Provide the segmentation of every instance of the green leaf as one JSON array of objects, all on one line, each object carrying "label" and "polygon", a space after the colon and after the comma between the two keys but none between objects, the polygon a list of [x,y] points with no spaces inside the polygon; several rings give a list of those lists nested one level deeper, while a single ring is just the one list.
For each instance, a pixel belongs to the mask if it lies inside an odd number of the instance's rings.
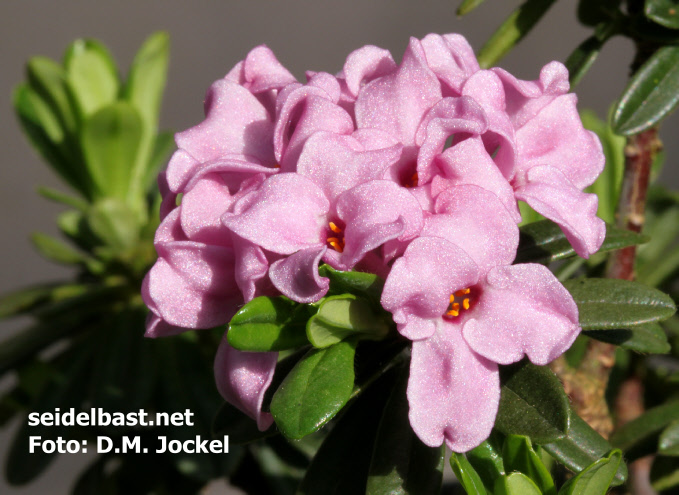
[{"label": "green leaf", "polygon": [[284,297],[271,297],[263,296],[254,299],[241,308],[234,316],[230,322],[227,337],[229,344],[237,349],[245,351],[277,351],[297,348],[307,344],[306,329],[307,322],[313,311],[313,307],[294,302]]},{"label": "green leaf", "polygon": [[547,443],[563,437],[567,434],[569,428],[571,413],[567,397],[559,380],[547,367],[539,367],[524,361],[501,369],[501,395],[498,413],[495,426],[498,430],[506,434],[514,434],[530,436],[536,443]]},{"label": "green leaf", "polygon": [[552,5],[556,0],[527,0],[512,13],[495,32],[482,48],[478,56],[479,65],[484,69],[490,68],[494,65],[527,35]]},{"label": "green leaf", "polygon": [[679,456],[679,420],[675,420],[666,427],[661,433],[658,444],[658,452],[663,455],[670,456]]},{"label": "green leaf", "polygon": [[566,482],[559,491],[559,495],[606,495],[622,460],[622,452],[619,450],[613,450],[605,457],[593,463],[577,475]]},{"label": "green leaf", "polygon": [[36,232],[31,235],[31,241],[40,254],[46,258],[57,263],[68,265],[82,263],[86,262],[86,256],[74,250],[69,246],[65,244],[60,240],[46,234]]},{"label": "green leaf", "polygon": [[406,392],[409,375],[409,366],[401,366],[397,380],[386,405],[377,432],[365,495],[404,495],[408,494],[429,495],[436,495],[440,494],[445,456],[445,450],[443,446],[435,448],[425,446],[412,430],[408,417],[409,407]]},{"label": "green leaf", "polygon": [[456,477],[468,495],[486,495],[486,490],[479,475],[463,454],[452,452],[450,459],[450,464]]},{"label": "green leaf", "polygon": [[610,442],[614,447],[622,449],[625,453],[627,459],[632,460],[644,455],[655,451],[660,433],[670,424],[679,419],[679,401],[674,400],[662,405],[649,409],[637,418],[625,424],[616,430],[610,438]]},{"label": "green leaf", "polygon": [[142,128],[142,122],[138,112],[133,106],[125,102],[118,102],[102,108],[85,120],[81,135],[82,148],[87,168],[99,197],[112,197],[125,201],[133,177],[132,173],[140,148]]},{"label": "green leaf", "polygon": [[309,319],[306,330],[308,339],[316,348],[324,348],[337,343],[348,337],[355,336],[360,339],[381,340],[387,336],[390,328],[384,313],[377,314],[368,302],[350,294],[326,297],[321,304],[317,313]]},{"label": "green leaf", "polygon": [[347,293],[365,297],[378,305],[381,297],[384,281],[376,275],[368,273],[352,271],[341,271],[335,270],[326,264],[319,267],[319,275],[329,278],[331,284],[327,295],[339,295]]},{"label": "green leaf", "polygon": [[495,484],[494,491],[494,495],[542,495],[539,489],[531,479],[521,473],[512,473],[512,474],[498,478]]},{"label": "green leaf", "polygon": [[384,374],[376,381],[348,407],[346,413],[341,416],[315,455],[298,490],[298,495],[340,495],[365,493],[371,457],[373,456],[373,447],[380,420],[394,383],[396,372],[392,369]]},{"label": "green leaf", "polygon": [[622,0],[580,0],[578,4],[577,15],[579,21],[584,25],[594,27],[603,22],[609,21],[618,14],[620,3],[621,5]]},{"label": "green leaf", "polygon": [[86,290],[86,286],[79,284],[65,284],[53,283],[30,287],[9,293],[0,296],[0,318],[3,318],[27,312],[38,306],[57,300],[82,294]]},{"label": "green leaf", "polygon": [[529,477],[536,485],[544,495],[556,495],[556,488],[553,480],[548,470],[533,449],[529,438],[525,436],[513,435],[509,435],[505,441],[503,449],[503,459],[505,468],[507,472],[517,471],[522,473]]},{"label": "green leaf", "polygon": [[[515,263],[523,263],[532,262],[545,263],[577,255],[559,226],[550,220],[544,220],[525,225],[520,228],[520,238]],[[648,242],[647,237],[627,230],[608,225],[606,225],[606,238],[598,252],[602,252],[619,249]]]},{"label": "green leaf", "polygon": [[46,57],[38,56],[30,59],[27,65],[27,78],[30,87],[46,101],[63,127],[65,133],[73,135],[75,134],[77,119],[70,100],[66,80],[66,74],[63,68],[59,64]]},{"label": "green leaf", "polygon": [[483,3],[486,0],[464,0],[460,5],[457,10],[457,16],[463,16],[471,12]]},{"label": "green leaf", "polygon": [[590,331],[582,332],[587,336],[594,339],[620,346],[620,347],[642,353],[661,354],[665,354],[669,352],[671,348],[666,334],[662,327],[656,323],[649,323],[631,327],[628,329],[621,329]]},{"label": "green leaf", "polygon": [[676,309],[671,297],[656,289],[651,288],[639,283],[624,280],[591,278],[570,280],[564,282],[564,286],[568,289],[578,306],[580,324],[583,330],[595,330],[618,329],[667,319],[675,313]]},{"label": "green leaf", "polygon": [[[33,411],[40,414],[48,412],[53,414],[56,408],[66,412],[72,407],[78,410],[84,399],[86,388],[85,384],[89,376],[89,365],[91,357],[83,346],[79,346],[70,350],[66,358],[60,360],[52,379],[47,385],[33,405]],[[25,421],[14,438],[8,455],[5,474],[8,482],[13,485],[22,485],[31,481],[45,470],[56,455],[55,451],[49,454],[40,449],[30,453],[30,437],[37,436],[43,440],[55,440],[59,437],[70,439],[74,428],[67,426],[45,426],[41,424],[32,427]]]},{"label": "green leaf", "polygon": [[[576,474],[581,472],[604,456],[612,450],[611,445],[576,414],[572,414],[570,428],[566,437],[549,444],[541,444],[542,448]],[[627,478],[627,469],[625,463],[621,461],[611,485],[616,486],[623,484]]]},{"label": "green leaf", "polygon": [[648,60],[633,76],[623,93],[613,116],[612,125],[615,132],[622,135],[630,135],[639,133],[655,125],[672,111],[679,102],[679,46],[666,46],[655,52]]},{"label": "green leaf", "polygon": [[158,173],[166,164],[169,155],[176,147],[174,140],[174,134],[170,132],[163,132],[156,135],[154,144],[145,174],[146,174],[142,181],[145,190],[153,189],[155,192]]},{"label": "green leaf", "polygon": [[281,432],[289,438],[298,439],[318,430],[341,410],[351,395],[354,383],[354,358],[356,341],[344,341],[325,349],[313,349],[302,358],[288,375],[273,396],[271,404],[271,412]]},{"label": "green leaf", "polygon": [[115,62],[106,47],[101,43],[95,40],[80,39],[73,42],[69,47],[64,58],[64,64],[66,71],[66,78],[70,96],[77,106],[80,118],[83,120],[101,108],[115,102],[120,88],[120,83]]},{"label": "green leaf", "polygon": [[650,473],[650,479],[652,488],[658,492],[667,493],[669,494],[674,487],[676,492],[676,486],[679,485],[679,460],[675,457],[668,457],[659,455],[654,458]]},{"label": "green leaf", "polygon": [[133,248],[137,243],[139,236],[139,220],[135,213],[124,203],[114,198],[109,198],[96,202],[89,211],[86,218],[87,224],[92,233],[96,235],[105,245],[117,250],[123,250]]},{"label": "green leaf", "polygon": [[646,17],[659,24],[667,28],[674,29],[679,29],[679,1],[675,0],[645,0],[645,13]]},{"label": "green leaf", "polygon": [[565,63],[565,65],[569,72],[569,81],[572,87],[576,86],[589,70],[596,60],[601,50],[607,39],[601,39],[597,36],[593,35],[586,39],[570,54]]},{"label": "green leaf", "polygon": [[79,198],[69,195],[57,190],[48,187],[40,186],[37,189],[38,194],[51,201],[69,206],[81,211],[85,211],[88,207],[88,203]]},{"label": "green leaf", "polygon": [[494,430],[490,437],[480,445],[467,453],[466,457],[473,468],[480,476],[487,490],[491,492],[498,477],[505,474],[504,463],[502,457],[502,440],[497,432]]}]

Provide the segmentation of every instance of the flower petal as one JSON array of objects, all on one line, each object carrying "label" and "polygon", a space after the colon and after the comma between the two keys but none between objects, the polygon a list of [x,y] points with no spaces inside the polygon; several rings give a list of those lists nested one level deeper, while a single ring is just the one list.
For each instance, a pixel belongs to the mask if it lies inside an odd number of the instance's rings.
[{"label": "flower petal", "polygon": [[329,279],[319,276],[318,271],[319,263],[327,248],[323,246],[303,249],[294,254],[273,263],[269,271],[269,276],[274,286],[284,295],[295,301],[302,303],[310,303],[318,301],[327,293],[329,286]]},{"label": "flower petal", "polygon": [[217,174],[211,174],[204,177],[189,191],[183,195],[180,210],[181,227],[189,239],[207,244],[229,246],[232,242],[230,233],[221,222],[221,216],[227,211],[234,201],[226,184]]},{"label": "flower petal", "polygon": [[545,266],[534,264],[519,264],[495,268],[489,272],[486,280],[480,283],[481,293],[475,307],[471,309],[469,319],[464,323],[463,334],[466,341],[474,351],[499,364],[508,364],[519,361],[526,355],[536,365],[546,365],[568,349],[580,332],[577,307],[571,295]]},{"label": "flower petal", "polygon": [[363,84],[368,80],[385,75],[394,71],[397,67],[395,62],[389,51],[372,45],[367,45],[349,54],[344,65],[343,71],[343,75],[346,81],[347,88],[352,96],[356,98]]},{"label": "flower petal", "polygon": [[493,427],[499,403],[500,393],[499,373],[497,365],[480,356],[470,349],[460,334],[459,326],[441,321],[437,332],[429,339],[413,342],[407,395],[410,407],[409,416],[411,426],[419,438],[427,445],[433,447],[441,445],[444,440],[449,448],[456,452],[465,452],[477,446],[488,437]]},{"label": "flower petal", "polygon": [[278,356],[278,352],[247,352],[236,350],[228,344],[225,334],[217,351],[214,364],[214,371],[217,388],[224,399],[255,420],[260,431],[264,431],[270,427],[273,422],[272,414],[261,411],[265,393],[272,381]]},{"label": "flower petal", "polygon": [[430,34],[421,40],[428,64],[431,69],[447,88],[446,96],[459,96],[464,82],[474,73],[479,70],[478,62],[471,47],[465,38],[458,34],[449,34],[441,36],[436,34]]},{"label": "flower petal", "polygon": [[254,94],[260,93],[271,90],[278,90],[286,85],[297,81],[294,77],[277,59],[272,51],[266,45],[261,45],[252,49],[243,61],[235,66],[226,76],[225,79],[241,84]]}]

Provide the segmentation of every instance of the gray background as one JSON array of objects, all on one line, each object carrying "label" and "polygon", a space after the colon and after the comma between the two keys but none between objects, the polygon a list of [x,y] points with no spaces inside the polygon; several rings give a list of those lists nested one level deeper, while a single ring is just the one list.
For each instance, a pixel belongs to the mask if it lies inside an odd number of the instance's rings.
[{"label": "gray background", "polygon": [[[222,76],[254,46],[265,42],[283,63],[301,80],[306,69],[338,72],[347,54],[366,43],[388,48],[399,61],[410,36],[422,37],[428,33],[460,32],[478,50],[506,15],[521,2],[513,0],[490,0],[470,16],[458,20],[454,13],[460,0],[272,0],[172,1],[119,0],[115,2],[96,2],[89,0],[50,1],[0,0],[0,148],[3,152],[0,175],[0,230],[3,234],[0,261],[0,293],[32,283],[67,278],[70,270],[46,262],[34,252],[27,238],[33,230],[57,235],[55,219],[61,208],[35,195],[37,184],[60,188],[59,182],[32,151],[17,126],[10,103],[11,88],[23,79],[23,66],[28,57],[39,54],[59,59],[67,45],[77,37],[93,37],[102,40],[112,51],[121,67],[126,71],[136,49],[150,32],[161,29],[169,31],[172,44],[170,70],[161,119],[162,128],[181,130],[201,121],[203,94],[211,82]],[[575,46],[591,33],[575,21],[576,0],[560,0],[530,36],[499,64],[522,79],[536,79],[541,67],[552,60],[564,61]],[[607,44],[599,60],[577,89],[581,108],[592,108],[602,117],[624,86],[633,50],[631,42],[618,37]],[[89,461],[90,455],[62,455],[36,483],[23,488],[9,488],[0,479],[0,494],[67,494],[75,472]],[[671,158],[676,147],[678,121],[675,117],[664,124],[663,135]],[[0,340],[23,326],[27,321],[1,322]],[[0,431],[0,461],[3,465],[10,435]],[[664,180],[675,187],[679,181],[665,172]],[[0,391],[11,385],[11,376],[0,382]],[[224,489],[221,483],[209,491],[220,494]]]}]

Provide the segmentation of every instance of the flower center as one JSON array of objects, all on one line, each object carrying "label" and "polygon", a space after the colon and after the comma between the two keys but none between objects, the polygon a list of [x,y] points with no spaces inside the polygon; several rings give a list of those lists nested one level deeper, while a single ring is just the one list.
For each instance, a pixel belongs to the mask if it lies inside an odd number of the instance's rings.
[{"label": "flower center", "polygon": [[443,316],[447,318],[451,318],[458,317],[461,312],[471,309],[472,303],[472,296],[470,288],[465,288],[457,291],[450,295],[450,303],[446,312]]},{"label": "flower center", "polygon": [[331,221],[327,224],[332,234],[327,237],[327,242],[329,246],[333,248],[336,252],[342,253],[345,245],[344,234],[343,236],[344,229],[334,222]]}]

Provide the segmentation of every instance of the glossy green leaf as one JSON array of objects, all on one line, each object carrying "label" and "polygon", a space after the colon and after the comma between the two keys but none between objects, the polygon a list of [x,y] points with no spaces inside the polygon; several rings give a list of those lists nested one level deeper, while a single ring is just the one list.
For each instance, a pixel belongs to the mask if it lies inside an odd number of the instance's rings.
[{"label": "glossy green leaf", "polygon": [[666,334],[662,327],[656,323],[649,323],[631,327],[628,329],[621,329],[590,331],[582,332],[589,337],[605,342],[614,344],[626,349],[633,350],[641,353],[660,354],[664,354],[669,352],[671,348]]},{"label": "glossy green leaf", "polygon": [[643,66],[634,74],[619,101],[612,120],[612,126],[615,132],[622,135],[630,135],[638,133],[655,125],[672,111],[679,102],[679,46],[666,46],[655,52]]},{"label": "glossy green leaf", "polygon": [[[576,474],[581,472],[611,451],[613,447],[584,421],[577,414],[572,414],[570,428],[567,436],[552,443],[546,444],[540,444],[542,448]],[[612,485],[617,486],[623,484],[627,478],[627,468],[624,462],[621,462],[617,469]]]},{"label": "glossy green leaf", "polygon": [[559,495],[606,495],[622,460],[622,452],[619,450],[613,450],[605,457],[596,461],[577,475],[566,482],[559,491]]},{"label": "glossy green leaf", "polygon": [[542,495],[539,489],[531,479],[521,473],[512,473],[512,474],[498,478],[495,484],[494,491],[494,495]]},{"label": "glossy green leaf", "polygon": [[675,420],[666,427],[661,433],[658,444],[658,452],[663,455],[670,456],[679,456],[679,420]]},{"label": "glossy green leaf", "polygon": [[660,433],[669,425],[673,422],[679,419],[679,401],[671,401],[667,403],[647,410],[641,416],[625,424],[616,430],[610,438],[610,442],[614,447],[622,449],[629,460],[635,459],[647,453],[651,453],[655,451]]},{"label": "glossy green leaf", "polygon": [[229,324],[229,330],[227,336],[229,342],[234,348],[245,351],[277,351],[297,348],[307,344],[306,329],[307,321],[313,312],[313,308],[308,305],[299,304],[284,297],[271,297],[263,296],[254,299],[242,307],[234,316]]},{"label": "glossy green leaf", "polygon": [[394,384],[396,372],[392,369],[381,376],[372,385],[351,404],[332,429],[314,457],[298,490],[298,495],[340,495],[365,493],[373,447],[384,408]]},{"label": "glossy green leaf", "polygon": [[357,342],[349,340],[324,349],[313,349],[304,356],[287,376],[272,398],[271,405],[271,412],[280,431],[289,438],[299,439],[319,429],[340,411],[351,395],[354,383],[354,356]]},{"label": "glossy green leaf", "polygon": [[436,495],[440,494],[445,456],[445,446],[431,448],[423,444],[413,431],[408,418],[409,406],[406,395],[409,373],[409,366],[401,366],[398,371],[398,378],[385,407],[376,437],[365,495]]},{"label": "glossy green leaf", "polygon": [[[41,414],[46,412],[53,413],[57,407],[64,412],[72,407],[78,409],[84,400],[87,388],[85,384],[89,376],[89,366],[91,357],[82,345],[71,350],[65,358],[58,361],[57,370],[38,398],[33,405],[33,411]],[[5,471],[7,480],[11,485],[22,485],[31,481],[42,473],[56,456],[56,452],[49,454],[40,449],[30,453],[30,437],[36,436],[46,440],[55,440],[59,437],[70,439],[74,428],[67,426],[47,426],[40,424],[36,426],[30,426],[26,420],[22,425],[14,438],[10,448]]]},{"label": "glossy green leaf", "polygon": [[583,330],[595,330],[618,329],[667,319],[675,313],[676,309],[672,298],[660,291],[635,282],[611,279],[596,279],[592,278],[569,280],[564,282],[564,286],[568,289],[578,306],[580,324]]},{"label": "glossy green leaf", "polygon": [[457,10],[457,16],[463,16],[471,12],[483,3],[486,0],[463,0]]},{"label": "glossy green leaf", "polygon": [[480,445],[472,450],[466,453],[466,457],[471,465],[481,478],[488,492],[492,492],[496,479],[500,476],[506,474],[504,464],[502,457],[502,436],[493,430],[490,437]]},{"label": "glossy green leaf", "polygon": [[603,22],[610,21],[617,13],[622,0],[580,0],[578,4],[577,15],[580,22],[585,25],[593,27],[598,25]]},{"label": "glossy green leaf", "polygon": [[[544,220],[521,226],[520,231],[520,238],[515,263],[523,263],[532,262],[545,263],[577,255],[559,226],[550,220]],[[598,252],[602,252],[619,249],[648,242],[648,237],[626,230],[607,225],[606,238]]]},{"label": "glossy green leaf", "polygon": [[77,107],[81,119],[86,118],[101,108],[115,102],[120,89],[120,83],[115,62],[106,47],[101,43],[95,40],[79,39],[72,43],[68,49],[64,58],[64,64],[66,71],[66,79],[70,95]]},{"label": "glossy green leaf", "polygon": [[674,29],[679,29],[679,1],[675,0],[645,0],[645,13],[646,17],[659,24],[667,28]]},{"label": "glossy green leaf", "polygon": [[529,436],[537,443],[547,443],[563,437],[567,434],[571,415],[568,399],[558,378],[546,367],[539,367],[524,361],[501,369],[501,397],[495,427],[503,433]]},{"label": "glossy green leaf", "polygon": [[512,13],[495,32],[482,48],[478,56],[479,64],[484,70],[494,65],[527,35],[553,4],[556,0],[527,0]]},{"label": "glossy green leaf", "polygon": [[533,449],[529,438],[525,436],[515,435],[508,435],[504,443],[503,450],[503,459],[505,470],[509,473],[513,471],[520,472],[529,477],[536,485],[543,495],[556,495],[556,488],[553,480],[548,470]]},{"label": "glossy green leaf", "polygon": [[450,464],[457,479],[464,489],[467,495],[486,495],[487,492],[481,478],[474,468],[463,454],[452,452],[450,459]]},{"label": "glossy green leaf", "polygon": [[[276,392],[287,376],[308,352],[312,348],[310,344],[289,353],[286,352],[279,354],[279,359],[275,368],[271,383],[265,392],[262,404],[262,412],[270,412],[270,406],[274,393]],[[283,358],[281,354],[287,354]]]},{"label": "glossy green leaf", "polygon": [[98,237],[105,245],[117,250],[129,249],[135,246],[139,237],[139,220],[137,216],[125,203],[113,198],[109,198],[96,202],[88,212],[86,218],[87,224],[92,233]]},{"label": "glossy green leaf", "polygon": [[57,263],[69,265],[72,264],[84,263],[86,260],[86,256],[76,251],[64,243],[60,240],[46,234],[36,232],[31,235],[31,241],[40,254],[46,258]]},{"label": "glossy green leaf", "polygon": [[321,304],[316,314],[309,319],[306,329],[308,339],[316,348],[324,348],[337,343],[348,337],[354,336],[360,339],[381,340],[388,334],[390,327],[384,314],[377,314],[366,300],[360,299],[356,296],[351,294],[326,297]]},{"label": "glossy green leaf", "polygon": [[653,489],[664,494],[670,494],[676,491],[676,488],[679,484],[679,460],[675,457],[670,457],[658,455],[653,460],[650,472],[650,481]]},{"label": "glossy green leaf", "polygon": [[140,148],[142,128],[142,122],[138,112],[133,106],[125,102],[118,102],[102,108],[85,120],[81,136],[82,147],[86,165],[99,197],[112,197],[125,201],[132,178],[132,170],[135,165]]},{"label": "glossy green leaf", "polygon": [[365,297],[378,305],[381,297],[384,281],[376,275],[368,273],[352,271],[341,271],[335,270],[326,264],[319,267],[319,275],[329,278],[331,284],[327,295],[338,295],[348,293]]}]

